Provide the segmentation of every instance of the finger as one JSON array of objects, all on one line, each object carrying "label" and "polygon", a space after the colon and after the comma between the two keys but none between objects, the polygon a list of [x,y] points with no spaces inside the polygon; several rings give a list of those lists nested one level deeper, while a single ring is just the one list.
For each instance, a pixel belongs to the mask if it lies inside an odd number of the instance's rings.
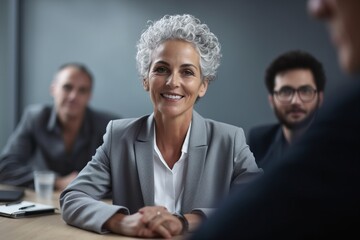
[{"label": "finger", "polygon": [[155,231],[149,228],[145,225],[144,224],[140,227],[139,227],[136,235],[140,237],[147,237],[147,238],[151,237],[152,238],[162,236],[160,237],[167,238],[171,238],[172,236],[170,232],[165,228],[166,229],[158,228],[160,229],[155,229]]},{"label": "finger", "polygon": [[143,215],[141,219],[142,223],[147,224],[160,215],[161,215],[160,211],[155,212],[157,213],[151,212],[147,212],[143,213]]},{"label": "finger", "polygon": [[160,213],[158,211],[157,214],[149,221],[147,227],[152,230],[153,230],[166,221],[166,218],[163,217],[165,216]]},{"label": "finger", "polygon": [[167,211],[167,208],[163,206],[146,206],[144,207],[139,209],[138,212],[144,213],[142,212],[147,211],[155,211],[153,210],[157,211],[157,210],[162,212],[163,211]]},{"label": "finger", "polygon": [[142,213],[148,210],[149,209],[150,209],[152,208],[147,206],[142,208],[141,208],[137,211]]},{"label": "finger", "polygon": [[169,230],[162,225],[158,225],[153,231],[153,232],[157,232],[158,234],[164,238],[170,239],[171,237],[172,239],[172,235]]},{"label": "finger", "polygon": [[172,214],[162,214],[162,215],[150,221],[147,227],[152,230],[154,231],[161,225],[167,229],[172,235],[177,235],[181,233],[183,227],[182,224],[178,218],[173,216]]},{"label": "finger", "polygon": [[147,223],[148,222],[155,216],[154,211],[155,213],[155,210],[148,207],[147,207],[140,209],[138,212],[142,214],[142,216],[141,220],[143,223]]},{"label": "finger", "polygon": [[152,238],[160,236],[159,235],[159,233],[153,231],[145,227],[143,228],[141,228],[138,232],[137,236],[142,237]]},{"label": "finger", "polygon": [[153,209],[148,208],[140,212],[139,210],[139,212],[143,214],[143,216],[141,220],[144,224],[147,224],[155,218],[159,216],[164,212],[164,208],[151,208]]}]

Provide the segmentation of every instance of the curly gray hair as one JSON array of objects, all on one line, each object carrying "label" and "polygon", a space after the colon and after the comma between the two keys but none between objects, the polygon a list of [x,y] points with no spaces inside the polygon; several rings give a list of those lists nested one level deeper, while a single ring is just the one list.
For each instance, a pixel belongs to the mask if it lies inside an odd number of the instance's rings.
[{"label": "curly gray hair", "polygon": [[220,60],[222,56],[221,51],[221,46],[216,36],[212,33],[207,25],[200,22],[200,20],[189,14],[182,15],[166,15],[156,22],[149,21],[149,26],[142,34],[137,44],[137,56],[136,54],[137,67],[141,80],[145,79],[147,77],[151,62],[151,54],[160,44],[169,39],[180,39],[192,43],[198,51],[200,56],[200,66],[203,79],[207,79],[209,81],[214,80],[216,76],[216,71],[220,64]]}]

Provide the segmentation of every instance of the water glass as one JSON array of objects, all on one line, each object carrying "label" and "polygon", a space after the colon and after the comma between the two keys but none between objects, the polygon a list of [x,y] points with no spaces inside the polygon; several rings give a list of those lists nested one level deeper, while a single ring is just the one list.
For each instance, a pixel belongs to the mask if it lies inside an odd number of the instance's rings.
[{"label": "water glass", "polygon": [[45,200],[51,200],[52,198],[54,188],[55,178],[55,173],[51,171],[41,170],[42,171],[36,170],[34,172],[34,176],[35,190],[37,198]]}]

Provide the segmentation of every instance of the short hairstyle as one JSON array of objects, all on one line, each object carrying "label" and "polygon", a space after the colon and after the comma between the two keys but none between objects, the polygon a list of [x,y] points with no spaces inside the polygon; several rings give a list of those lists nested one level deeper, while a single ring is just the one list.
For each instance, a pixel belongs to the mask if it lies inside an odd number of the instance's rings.
[{"label": "short hairstyle", "polygon": [[299,50],[295,50],[293,51],[289,51],[282,54],[275,58],[268,67],[266,71],[265,78],[265,82],[267,89],[270,94],[273,94],[274,90],[275,82],[275,78],[277,74],[290,70],[299,69],[309,69],[312,73],[318,91],[322,92],[325,88],[326,79],[322,64],[313,56],[307,52]]},{"label": "short hairstyle", "polygon": [[88,76],[89,80],[90,80],[91,86],[93,89],[94,81],[93,76],[91,72],[84,64],[80,63],[70,62],[72,63],[66,63],[60,66],[58,69],[57,73],[58,73],[64,69],[70,67],[76,68],[77,69],[83,73]]},{"label": "short hairstyle", "polygon": [[142,80],[147,77],[151,63],[151,56],[153,52],[159,45],[167,40],[175,39],[182,40],[192,43],[199,53],[200,57],[200,65],[202,78],[210,81],[215,79],[216,75],[216,71],[220,64],[221,55],[221,46],[216,36],[212,33],[207,25],[200,22],[200,20],[189,14],[185,14],[183,15],[166,15],[159,20],[155,21],[156,22],[149,21],[149,26],[142,34],[137,44],[137,52],[136,59],[138,72]]}]

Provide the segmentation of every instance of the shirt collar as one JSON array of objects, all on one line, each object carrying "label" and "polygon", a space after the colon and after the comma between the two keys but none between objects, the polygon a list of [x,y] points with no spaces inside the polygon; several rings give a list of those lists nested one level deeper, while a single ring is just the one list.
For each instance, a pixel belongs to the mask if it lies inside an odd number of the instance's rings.
[{"label": "shirt collar", "polygon": [[47,126],[48,131],[54,131],[56,127],[59,127],[57,121],[57,116],[55,107],[52,107],[52,108],[49,119]]},{"label": "shirt collar", "polygon": [[[88,107],[87,109],[86,107],[85,114],[82,125],[80,129],[79,134],[86,136],[89,136],[91,131],[91,111]],[[61,128],[59,122],[57,118],[57,115],[55,107],[53,105],[50,115],[49,120],[47,126],[47,130],[51,132],[52,131],[61,131]]]},{"label": "shirt collar", "polygon": [[187,153],[188,151],[189,139],[191,128],[191,121],[185,138],[182,148],[182,152]]}]

